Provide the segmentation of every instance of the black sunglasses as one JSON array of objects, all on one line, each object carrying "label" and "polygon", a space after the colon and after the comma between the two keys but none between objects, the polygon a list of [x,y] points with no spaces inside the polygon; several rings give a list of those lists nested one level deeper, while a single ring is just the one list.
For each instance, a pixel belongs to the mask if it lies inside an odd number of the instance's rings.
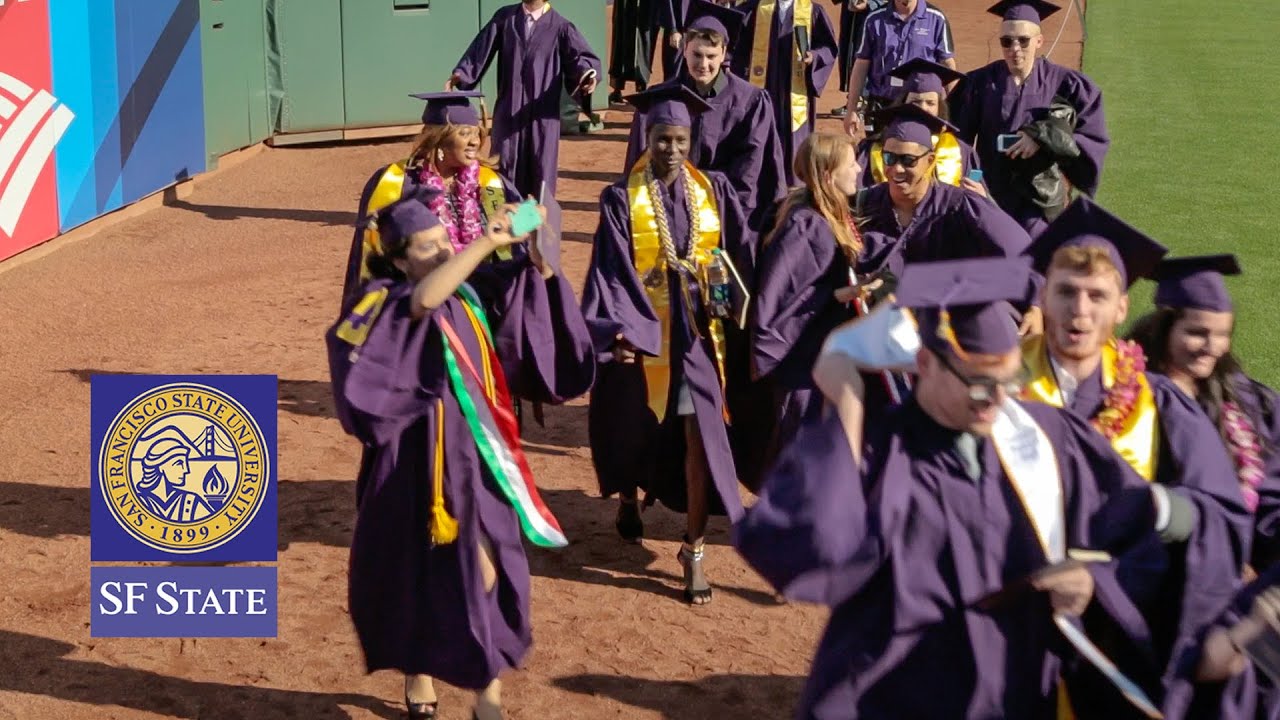
[{"label": "black sunglasses", "polygon": [[969,399],[976,403],[994,403],[997,396],[997,390],[1001,390],[1009,397],[1018,397],[1021,393],[1029,378],[1025,366],[1020,369],[1019,373],[1014,379],[1002,381],[987,377],[977,378],[968,377],[960,373],[948,359],[945,354],[935,352],[934,354],[945,368],[967,386]]},{"label": "black sunglasses", "polygon": [[1033,38],[1029,36],[1000,36],[1000,43],[1003,48],[1011,48],[1015,42],[1022,48],[1024,49],[1028,48]]},{"label": "black sunglasses", "polygon": [[884,166],[889,167],[900,164],[907,169],[914,168],[921,159],[931,154],[931,152],[927,152],[917,155],[912,155],[882,150],[881,153]]}]

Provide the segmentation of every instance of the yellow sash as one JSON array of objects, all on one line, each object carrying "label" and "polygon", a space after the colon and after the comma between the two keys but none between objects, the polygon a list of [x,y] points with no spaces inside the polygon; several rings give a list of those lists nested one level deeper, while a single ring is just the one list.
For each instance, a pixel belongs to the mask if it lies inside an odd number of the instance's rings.
[{"label": "yellow sash", "polygon": [[[656,216],[655,203],[662,200],[653,198],[645,181],[645,168],[650,160],[646,152],[635,165],[628,177],[628,194],[635,270],[645,287],[646,294],[660,322],[662,339],[659,356],[642,358],[646,382],[649,407],[662,423],[667,408],[671,377],[670,362],[670,292],[667,262],[661,247]],[[712,251],[720,246],[721,224],[712,184],[709,179],[690,164],[684,164],[694,181],[690,189],[695,207],[690,209],[698,215],[699,236],[691,239],[693,244],[690,260],[701,270],[711,259]],[[712,319],[709,325],[723,392],[724,374],[724,333],[719,319]]]},{"label": "yellow sash", "polygon": [[[378,181],[371,195],[367,206],[364,210],[366,215],[370,215],[382,209],[401,198],[406,174],[406,163],[402,161],[389,166]],[[360,279],[362,283],[371,277],[367,262],[371,254],[381,253],[381,241],[377,229],[366,228],[363,235],[360,269]]]},{"label": "yellow sash", "polygon": [[[964,161],[963,152],[957,138],[952,133],[944,130],[941,134],[933,137],[936,157],[935,176],[940,182],[959,187],[964,176],[963,171]],[[874,184],[885,182],[887,178],[881,154],[883,147],[882,142],[876,142],[871,148],[869,160]]]},{"label": "yellow sash", "polygon": [[[506,201],[505,191],[500,177],[497,172],[488,167],[481,165],[479,169],[478,183],[480,188],[480,203],[486,218],[492,218],[498,213]],[[502,261],[512,258],[510,246],[505,245],[496,250],[496,254]]]},{"label": "yellow sash", "polygon": [[[1153,394],[1144,374],[1138,374],[1139,392],[1133,408],[1123,422],[1120,432],[1110,441],[1113,447],[1147,482],[1154,480],[1159,447],[1159,417]],[[1029,372],[1031,379],[1024,391],[1024,397],[1061,408],[1064,404],[1043,340],[1043,336],[1033,336],[1024,341],[1022,348],[1024,363]],[[1104,389],[1110,389],[1115,381],[1117,355],[1116,340],[1112,339],[1104,346],[1102,354],[1102,380]]]},{"label": "yellow sash", "polygon": [[[765,88],[771,51],[770,37],[777,0],[762,0],[757,9],[755,30],[752,47],[750,81],[755,87]],[[808,68],[795,45],[795,36],[793,31],[791,70],[790,106],[791,110],[791,133],[798,130],[809,120],[809,97],[806,77]],[[793,28],[803,27],[811,35],[812,0],[796,0],[793,9]]]}]

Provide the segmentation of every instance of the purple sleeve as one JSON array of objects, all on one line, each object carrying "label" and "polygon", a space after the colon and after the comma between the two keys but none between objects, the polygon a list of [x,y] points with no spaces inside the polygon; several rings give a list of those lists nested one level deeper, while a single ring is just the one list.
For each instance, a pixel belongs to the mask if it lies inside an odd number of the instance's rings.
[{"label": "purple sleeve", "polygon": [[1071,72],[1063,84],[1063,90],[1066,98],[1076,110],[1076,125],[1073,137],[1080,151],[1076,158],[1059,160],[1060,166],[1066,176],[1076,188],[1090,195],[1095,195],[1098,189],[1104,162],[1110,141],[1106,126],[1101,88],[1080,73]]},{"label": "purple sleeve", "polygon": [[935,40],[935,44],[938,61],[953,58],[955,53],[955,48],[949,20],[942,16],[937,23],[937,30]]},{"label": "purple sleeve", "polygon": [[813,4],[810,43],[813,61],[807,70],[807,82],[810,93],[815,96],[820,96],[826,86],[835,67],[838,54],[838,41],[836,33],[824,9],[817,4]]},{"label": "purple sleeve", "polygon": [[980,125],[982,104],[981,89],[985,84],[982,68],[971,72],[961,80],[948,99],[950,122],[959,130],[956,134],[959,140],[973,147]]},{"label": "purple sleeve", "polygon": [[878,34],[881,22],[874,11],[868,17],[865,22],[859,45],[855,54],[855,58],[861,60],[872,60],[876,54],[877,48],[880,44],[881,40]]},{"label": "purple sleeve", "polygon": [[722,247],[729,255],[749,291],[753,291],[758,245],[757,235],[752,231],[745,211],[732,184],[723,173],[716,172],[706,172],[715,190],[717,205],[720,211]]},{"label": "purple sleeve", "polygon": [[625,165],[622,169],[623,175],[629,175],[631,170],[647,149],[647,123],[645,117],[642,113],[636,112],[633,116],[625,159]]},{"label": "purple sleeve", "polygon": [[724,171],[736,189],[745,209],[749,214],[749,223],[752,228],[759,229],[763,222],[762,218],[769,206],[783,197],[786,191],[785,182],[786,172],[783,147],[777,129],[773,107],[766,91],[760,90],[756,94],[750,110],[742,122],[750,127],[744,151],[732,159]]},{"label": "purple sleeve", "polygon": [[504,9],[497,10],[489,21],[479,32],[453,70],[453,74],[460,78],[459,89],[472,90],[478,85],[497,52],[502,23],[504,19]]},{"label": "purple sleeve", "polygon": [[758,500],[732,529],[733,543],[749,565],[782,594],[791,599],[825,604],[833,607],[857,593],[873,577],[887,559],[889,546],[879,532],[877,492],[887,483],[865,483],[861,474],[852,471],[853,457],[838,417],[832,412],[822,419],[805,425],[767,473]]},{"label": "purple sleeve", "polygon": [[593,70],[598,80],[603,81],[601,60],[590,46],[585,38],[572,22],[565,21],[560,38],[559,52],[565,87],[568,92],[573,92],[581,83],[583,78]]},{"label": "purple sleeve", "polygon": [[592,253],[583,290],[582,311],[599,360],[605,361],[611,358],[617,336],[621,335],[641,352],[656,357],[660,351],[663,338],[660,322],[635,271],[630,233],[630,219],[625,186],[614,185],[606,188],[601,195],[599,224],[594,237]]},{"label": "purple sleeve", "polygon": [[815,212],[807,209],[791,211],[783,220],[767,246],[761,248],[751,332],[752,366],[756,377],[763,377],[772,372],[787,355],[814,316],[833,300],[825,295],[826,286],[818,284],[836,258],[836,242],[825,220]]},{"label": "purple sleeve", "polygon": [[1031,238],[1023,227],[991,200],[969,191],[964,191],[965,203],[965,212],[977,234],[978,245],[986,245],[985,254],[997,253],[1007,258],[1024,257],[1030,265],[1030,258],[1024,255],[1031,243]]},{"label": "purple sleeve", "polygon": [[1253,567],[1260,571],[1280,561],[1280,397],[1269,387],[1241,375],[1237,383],[1243,404],[1248,405],[1247,411],[1257,426],[1258,438],[1263,447],[1264,477],[1259,489],[1259,504],[1255,512],[1253,547],[1251,553]]}]

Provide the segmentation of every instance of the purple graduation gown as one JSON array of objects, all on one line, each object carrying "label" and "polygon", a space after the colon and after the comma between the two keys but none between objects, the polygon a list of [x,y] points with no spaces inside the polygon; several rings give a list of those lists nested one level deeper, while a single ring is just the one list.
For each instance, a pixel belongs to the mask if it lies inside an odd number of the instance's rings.
[{"label": "purple graduation gown", "polygon": [[541,183],[545,181],[548,193],[553,196],[556,187],[561,119],[561,87],[572,93],[589,70],[594,70],[600,83],[605,82],[599,58],[576,27],[551,7],[534,25],[529,37],[525,37],[525,17],[520,3],[498,9],[473,41],[452,72],[461,78],[460,89],[474,90],[496,55],[498,59],[498,97],[494,110],[491,143],[498,153],[504,174],[511,179],[521,196],[540,197]]},{"label": "purple graduation gown", "polygon": [[1280,561],[1280,396],[1272,389],[1239,372],[1231,379],[1243,410],[1253,421],[1263,449],[1262,457],[1265,467],[1265,477],[1259,489],[1259,504],[1254,515],[1254,529],[1251,547],[1248,554],[1255,570],[1260,574]]},{"label": "purple graduation gown", "polygon": [[1020,257],[1032,241],[1026,231],[991,201],[963,188],[934,182],[905,229],[899,227],[887,183],[877,184],[862,193],[860,214],[864,221],[861,227],[866,248],[858,270],[864,272],[887,267],[898,276],[906,263],[939,261],[991,256]]},{"label": "purple graduation gown", "polygon": [[672,48],[667,40],[673,32],[681,32],[685,26],[692,0],[656,0],[656,20],[658,27],[664,31],[661,41],[664,78],[675,78],[683,63],[682,48]]},{"label": "purple graduation gown", "polygon": [[[806,424],[769,473],[760,499],[734,529],[734,544],[755,570],[790,599],[826,604],[834,609],[815,656],[797,717],[815,720],[887,720],[900,718],[1047,719],[1055,717],[1055,692],[1065,646],[1053,625],[1047,596],[1034,592],[991,611],[974,607],[977,600],[1022,578],[1047,563],[1038,538],[989,441],[981,444],[982,474],[970,481],[953,449],[956,433],[937,424],[911,399],[867,425],[862,465],[855,470],[847,440],[834,412]],[[1140,631],[1141,620],[1129,597],[1146,595],[1164,567],[1164,554],[1153,531],[1154,509],[1149,489],[1096,432],[1071,414],[1036,403],[1023,406],[1053,443],[1063,488],[1067,547],[1107,550],[1116,560],[1091,567],[1096,590],[1088,612]]]},{"label": "purple graduation gown", "polygon": [[751,356],[753,376],[768,390],[772,408],[771,430],[758,440],[764,450],[763,460],[755,464],[761,473],[781,449],[785,448],[803,423],[819,416],[825,400],[814,385],[811,369],[827,336],[835,327],[855,316],[853,308],[834,301],[834,290],[849,285],[849,264],[826,220],[811,207],[799,204],[780,222],[770,242],[760,249],[751,330]]},{"label": "purple graduation gown", "polygon": [[[1244,673],[1223,683],[1197,683],[1195,703],[1185,717],[1194,720],[1280,720],[1280,692],[1266,673],[1249,662]],[[1251,613],[1254,601],[1262,592],[1280,584],[1280,565],[1272,565],[1238,593],[1229,607],[1215,623],[1215,627],[1229,628]]]},{"label": "purple graduation gown", "polygon": [[[697,340],[688,324],[676,275],[670,272],[670,386],[666,416],[661,425],[648,406],[643,364],[614,363],[612,349],[619,333],[638,349],[638,356],[657,357],[663,341],[660,323],[635,270],[627,185],[625,179],[604,189],[601,196],[601,213],[582,298],[583,314],[591,331],[600,364],[588,414],[588,430],[593,462],[602,496],[644,488],[648,505],[658,500],[676,512],[686,511],[684,419],[676,413],[679,383],[687,382],[707,457],[714,493],[708,492],[710,512],[738,519],[742,511],[733,451],[723,413],[721,381],[707,327],[707,316],[696,281],[690,283],[694,315],[702,329],[703,339]],[[750,265],[753,240],[732,186],[722,174],[706,173],[712,183],[722,225],[721,246],[740,268]],[[684,180],[680,177],[662,196],[677,252],[683,256],[689,246],[690,220],[684,198]],[[726,323],[726,388],[731,404],[740,379],[745,376],[745,339],[732,323]]]},{"label": "purple graduation gown", "polygon": [[[326,335],[336,411],[343,427],[365,445],[356,489],[358,509],[350,556],[349,607],[369,672],[385,669],[427,674],[461,688],[483,689],[505,669],[519,665],[531,644],[529,604],[530,578],[517,517],[479,457],[466,422],[446,379],[438,319],[447,317],[473,358],[479,358],[480,344],[456,296],[419,321],[411,318],[412,283],[372,280],[364,289],[389,288],[388,298],[371,325],[366,341],[357,349],[336,335],[337,323]],[[545,282],[525,259],[482,266],[469,280],[488,306],[496,348],[512,393],[546,402],[561,402],[589,391],[595,365],[587,331],[568,282],[559,275]],[[455,542],[432,547],[429,536],[433,462],[441,423],[443,427],[446,507],[460,525]],[[485,593],[480,567],[478,544],[482,534],[490,540],[499,577],[493,593]]]},{"label": "purple graduation gown", "polygon": [[[976,147],[992,198],[1034,236],[1039,234],[1047,224],[1044,210],[1028,197],[1029,178],[1055,162],[1073,188],[1091,196],[1096,195],[1105,157],[1110,141],[1105,122],[1101,89],[1086,75],[1039,58],[1023,86],[1014,84],[1005,61],[999,60],[969,73],[957,89],[951,103],[951,121],[960,131],[960,138]],[[1065,99],[1077,112],[1077,121],[1072,138],[1079,154],[1056,156],[1043,146],[1035,157],[1013,161],[996,149],[997,135],[1017,132],[1030,123],[1043,120],[1054,98]]]},{"label": "purple graduation gown", "polygon": [[[759,232],[770,206],[784,195],[786,190],[786,164],[770,98],[767,92],[732,74],[726,64],[713,87],[713,94],[705,98],[712,108],[693,117],[689,159],[698,169],[723,173],[733,186],[753,231]],[[648,125],[643,114],[635,113],[623,173],[629,173],[646,149]],[[680,82],[696,92],[696,83],[683,71],[677,79],[669,83]]]},{"label": "purple graduation gown", "polygon": [[[1199,637],[1227,605],[1238,586],[1252,531],[1252,519],[1245,507],[1232,465],[1214,427],[1198,406],[1163,376],[1147,373],[1159,416],[1161,436],[1155,481],[1191,501],[1198,513],[1198,524],[1187,543],[1170,547],[1170,567],[1156,596],[1139,604],[1151,633],[1156,653],[1155,661],[1164,674],[1165,697],[1162,709],[1169,718],[1180,718],[1192,701],[1193,686],[1182,678],[1189,677]],[[1068,409],[1082,418],[1091,418],[1102,409],[1105,398],[1100,370],[1080,383]],[[1096,704],[1086,717],[1116,717],[1119,709],[1103,710]],[[1094,699],[1089,692],[1073,698],[1079,704]],[[1111,696],[1098,699],[1099,703],[1119,700]],[[1110,651],[1109,643],[1099,640],[1100,647]]]},{"label": "purple graduation gown", "polygon": [[[881,148],[879,139],[866,138],[859,143],[857,150],[857,162],[863,170],[860,183],[860,187],[871,187],[878,183],[873,176],[870,160],[871,152],[879,152]],[[967,176],[970,171],[982,167],[973,146],[957,138],[962,154],[962,175]]]},{"label": "purple graduation gown", "polygon": [[[797,183],[792,165],[797,149],[816,128],[816,99],[820,97],[836,65],[838,50],[836,33],[821,4],[815,2],[812,6],[810,45],[813,61],[805,73],[809,100],[808,122],[792,133],[790,103],[792,62],[798,62],[793,43],[793,25],[781,26],[781,11],[775,11],[773,26],[770,32],[770,49],[765,86],[773,103],[776,124],[782,145],[785,177],[787,188]],[[741,32],[730,59],[733,74],[745,79],[751,78],[752,45],[754,38],[759,0],[748,0],[736,8],[749,14],[747,25]]]},{"label": "purple graduation gown", "polygon": [[[381,167],[371,175],[361,192],[357,214],[358,220],[349,254],[344,280],[340,316],[344,316],[360,298],[360,276],[363,250],[364,222],[368,216],[368,203],[379,181],[390,165]],[[407,172],[401,193],[402,198],[412,194],[420,185],[418,171],[414,169]],[[511,182],[505,176],[498,174],[503,186],[506,202],[519,202],[521,197]],[[480,212],[484,214],[483,205]]]}]

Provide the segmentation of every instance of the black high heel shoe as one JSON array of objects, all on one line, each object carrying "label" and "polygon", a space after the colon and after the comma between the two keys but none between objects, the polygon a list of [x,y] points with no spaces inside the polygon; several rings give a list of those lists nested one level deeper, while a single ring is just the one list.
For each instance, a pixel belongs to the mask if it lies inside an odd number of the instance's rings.
[{"label": "black high heel shoe", "polygon": [[406,695],[405,702],[408,713],[409,720],[433,720],[437,717],[438,702],[422,702],[418,703],[412,702]]}]

